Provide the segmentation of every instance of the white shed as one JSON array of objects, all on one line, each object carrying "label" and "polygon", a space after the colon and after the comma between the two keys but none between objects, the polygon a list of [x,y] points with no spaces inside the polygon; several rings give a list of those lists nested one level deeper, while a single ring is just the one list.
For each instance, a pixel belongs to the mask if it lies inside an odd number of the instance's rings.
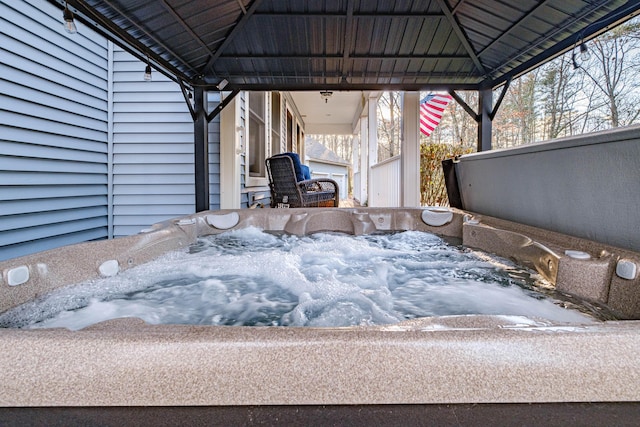
[{"label": "white shed", "polygon": [[329,178],[335,180],[338,184],[340,192],[340,200],[348,199],[349,166],[349,162],[340,157],[334,152],[330,150],[320,143],[308,137],[305,142],[305,163],[309,166],[312,178]]}]

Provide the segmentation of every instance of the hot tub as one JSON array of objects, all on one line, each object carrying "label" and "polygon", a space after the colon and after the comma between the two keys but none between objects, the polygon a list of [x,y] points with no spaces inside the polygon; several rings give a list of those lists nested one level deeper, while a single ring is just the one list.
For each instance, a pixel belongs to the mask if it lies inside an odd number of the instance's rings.
[{"label": "hot tub", "polygon": [[[601,402],[611,408],[638,412],[638,406],[627,404],[640,399],[640,322],[640,286],[638,253],[454,209],[317,208],[210,211],[157,224],[135,236],[75,245],[0,262],[0,313],[58,288],[102,276],[113,276],[169,251],[190,246],[199,237],[252,226],[272,232],[300,235],[329,231],[358,235],[382,232],[418,230],[461,239],[465,246],[482,249],[535,269],[560,291],[609,308],[623,320],[562,323],[520,316],[478,315],[427,317],[389,325],[335,328],[150,325],[138,319],[119,319],[100,323],[78,331],[63,329],[0,329],[2,342],[0,396],[2,407],[134,407],[175,408],[241,408],[245,415],[259,406],[284,415],[287,408],[297,408],[294,417],[317,416],[316,408],[368,408],[368,412],[399,416],[420,408],[450,408],[460,404],[479,417],[475,404],[488,404],[494,415],[506,407],[492,404],[582,405],[586,402]],[[448,409],[438,412],[442,418],[451,414]],[[334,409],[333,414],[351,414]],[[584,406],[575,406],[584,415]]]}]

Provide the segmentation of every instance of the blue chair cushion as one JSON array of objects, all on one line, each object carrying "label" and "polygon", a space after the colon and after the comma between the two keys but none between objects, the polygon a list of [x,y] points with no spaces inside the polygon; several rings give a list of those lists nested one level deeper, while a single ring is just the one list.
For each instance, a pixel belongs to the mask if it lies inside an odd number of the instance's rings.
[{"label": "blue chair cushion", "polygon": [[303,172],[303,176],[305,180],[311,179],[310,170],[309,166],[302,164],[301,167]]},{"label": "blue chair cushion", "polygon": [[289,152],[285,152],[287,153],[283,153],[275,155],[274,157],[285,156],[290,157],[292,160],[294,167],[296,177],[296,181],[301,181],[305,179],[305,176],[303,171],[302,168],[303,165],[301,164],[299,155],[297,153]]}]

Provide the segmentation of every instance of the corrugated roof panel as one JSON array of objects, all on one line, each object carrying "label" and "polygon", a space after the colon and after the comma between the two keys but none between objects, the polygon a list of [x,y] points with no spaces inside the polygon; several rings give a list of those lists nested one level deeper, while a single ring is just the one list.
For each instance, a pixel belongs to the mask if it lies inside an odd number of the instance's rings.
[{"label": "corrugated roof panel", "polygon": [[[80,10],[85,18],[106,26],[110,32],[130,42],[143,57],[147,52],[172,72],[192,81],[205,72],[205,80],[214,86],[223,77],[229,77],[231,87],[245,88],[246,82],[280,82],[279,90],[285,86],[323,84],[334,80],[346,88],[354,82],[368,82],[374,85],[386,84],[390,81],[411,81],[418,85],[447,83],[452,85],[481,84],[484,69],[496,83],[512,73],[518,73],[571,47],[580,30],[599,31],[604,25],[589,26],[612,11],[620,10],[620,19],[640,9],[640,2],[628,0],[521,0],[517,2],[506,0],[376,0],[313,0],[304,2],[292,0],[265,0],[261,2],[229,0],[214,1],[202,0],[111,0],[107,2],[96,0],[68,0],[71,7]],[[60,6],[63,0],[48,0]],[[348,77],[348,84],[341,80],[342,75]],[[211,68],[204,69],[215,58]]]},{"label": "corrugated roof panel", "polygon": [[[495,74],[503,73],[506,69],[506,65],[515,66],[524,63],[536,55],[541,54],[547,49],[553,48],[556,44],[563,40],[568,40],[574,44],[579,31],[570,31],[566,29],[566,21],[575,20],[575,16],[567,15],[563,13],[547,13],[552,9],[558,12],[557,4],[553,6],[548,5],[539,13],[544,17],[544,21],[550,21],[552,17],[559,22],[548,22],[546,27],[541,28],[539,35],[536,39],[531,39],[525,48],[521,48],[519,52],[506,48],[510,46],[508,41],[503,42],[502,50],[509,54],[508,56],[503,53],[501,55],[493,54],[499,59],[495,61],[497,65],[493,72]],[[573,12],[587,22],[595,16],[600,17],[604,16],[613,9],[612,1],[605,5],[596,5],[581,1],[573,3],[575,7],[581,6],[581,8]],[[543,22],[542,18],[539,22]]]}]

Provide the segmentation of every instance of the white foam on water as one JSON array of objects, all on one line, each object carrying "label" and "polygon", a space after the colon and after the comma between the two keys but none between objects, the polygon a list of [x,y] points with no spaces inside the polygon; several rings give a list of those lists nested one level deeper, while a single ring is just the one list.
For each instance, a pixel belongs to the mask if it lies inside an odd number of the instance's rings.
[{"label": "white foam on water", "polygon": [[546,286],[538,276],[505,260],[447,244],[435,235],[412,231],[394,234],[357,237],[326,233],[303,237],[271,235],[254,227],[202,239],[188,251],[170,253],[157,260],[120,273],[116,276],[57,291],[47,298],[28,303],[0,316],[0,325],[16,327],[64,327],[75,330],[109,319],[125,317],[138,317],[152,324],[335,326],[390,324],[417,317],[465,314],[487,314],[535,317],[568,323],[591,321],[589,317],[577,311],[564,308],[555,300],[545,297],[533,289]]}]

